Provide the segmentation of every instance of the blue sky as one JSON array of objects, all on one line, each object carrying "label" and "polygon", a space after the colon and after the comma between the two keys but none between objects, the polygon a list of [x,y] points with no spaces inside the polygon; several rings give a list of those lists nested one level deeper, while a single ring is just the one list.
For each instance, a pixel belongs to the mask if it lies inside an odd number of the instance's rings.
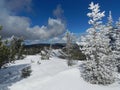
[{"label": "blue sky", "polygon": [[91,1],[96,2],[94,3],[99,3],[101,7],[100,6],[101,11],[105,11],[106,17],[104,18],[105,20],[106,21],[108,14],[109,11],[112,11],[112,13],[114,21],[116,21],[120,15],[120,9],[119,11],[120,5],[120,0],[33,0],[33,14],[30,15],[32,19],[33,22],[31,23],[36,24],[40,24],[38,25],[46,24],[49,17],[53,17],[53,11],[57,6],[58,5],[60,4],[62,8],[64,11],[64,15],[67,25],[68,30],[69,30],[76,33],[81,33],[85,32],[86,29],[89,28],[88,23],[87,23],[89,19],[89,18],[85,15],[89,12],[88,7]]},{"label": "blue sky", "polygon": [[0,18],[0,25],[4,26],[3,27],[3,29],[1,33],[2,37],[3,37],[7,38],[13,36],[11,35],[19,36],[17,37],[22,36],[27,40],[47,40],[55,37],[56,41],[57,39],[56,37],[63,34],[67,29],[74,33],[85,33],[86,29],[87,29],[91,26],[87,24],[89,19],[87,16],[88,11],[89,12],[88,8],[89,4],[93,1],[95,3],[99,3],[101,11],[105,11],[105,15],[107,15],[103,18],[104,24],[107,20],[109,10],[110,11],[112,11],[112,14],[114,22],[119,18],[120,14],[120,0],[0,0],[0,9],[1,13]]}]

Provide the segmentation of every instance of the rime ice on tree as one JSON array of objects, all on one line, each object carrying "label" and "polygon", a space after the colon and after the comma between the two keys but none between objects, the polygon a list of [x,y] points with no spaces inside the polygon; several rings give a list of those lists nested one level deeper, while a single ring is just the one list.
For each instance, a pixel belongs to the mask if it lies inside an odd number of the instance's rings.
[{"label": "rime ice on tree", "polygon": [[91,18],[90,19],[88,23],[92,25],[87,31],[88,34],[84,37],[82,37],[82,42],[84,42],[82,50],[85,55],[86,55],[87,61],[87,62],[83,64],[82,76],[84,79],[85,80],[93,84],[102,84],[104,85],[113,83],[115,81],[114,72],[113,74],[114,69],[114,65],[113,61],[115,60],[110,45],[110,40],[107,35],[109,33],[109,29],[102,25],[102,21],[101,21],[104,16],[104,12],[100,12],[99,5],[100,4],[94,4],[92,1],[89,8],[92,12],[88,13],[87,16]]}]

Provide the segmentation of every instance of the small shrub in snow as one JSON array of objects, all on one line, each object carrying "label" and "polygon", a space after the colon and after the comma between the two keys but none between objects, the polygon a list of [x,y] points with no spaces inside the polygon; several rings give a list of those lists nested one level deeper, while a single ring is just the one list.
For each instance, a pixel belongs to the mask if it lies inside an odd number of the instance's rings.
[{"label": "small shrub in snow", "polygon": [[30,77],[30,75],[32,71],[30,66],[27,67],[23,69],[22,68],[21,75],[22,78],[27,78],[29,75]]},{"label": "small shrub in snow", "polygon": [[72,66],[73,64],[73,60],[67,60],[67,62],[68,66]]},{"label": "small shrub in snow", "polygon": [[42,63],[39,61],[37,61],[37,64],[40,65]]}]

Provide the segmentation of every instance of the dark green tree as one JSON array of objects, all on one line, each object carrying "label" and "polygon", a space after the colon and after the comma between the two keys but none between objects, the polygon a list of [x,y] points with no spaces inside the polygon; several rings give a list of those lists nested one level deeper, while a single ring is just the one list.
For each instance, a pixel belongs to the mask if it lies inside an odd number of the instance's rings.
[{"label": "dark green tree", "polygon": [[[8,41],[4,42],[3,43],[1,36],[0,38],[0,67],[1,69],[3,65],[9,62],[9,56],[10,52],[8,47],[6,46],[7,42]],[[0,30],[2,30],[2,28],[4,27],[0,26]]]}]

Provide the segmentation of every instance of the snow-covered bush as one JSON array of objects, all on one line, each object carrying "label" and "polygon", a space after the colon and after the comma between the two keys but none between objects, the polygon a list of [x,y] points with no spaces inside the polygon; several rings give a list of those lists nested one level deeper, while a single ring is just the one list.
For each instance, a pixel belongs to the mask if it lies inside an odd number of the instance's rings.
[{"label": "snow-covered bush", "polygon": [[115,69],[115,58],[110,45],[110,40],[108,36],[106,35],[109,33],[109,29],[104,25],[102,25],[102,21],[101,21],[104,16],[104,12],[100,12],[99,5],[100,4],[94,4],[92,1],[89,8],[92,12],[91,12],[86,15],[91,18],[90,19],[88,23],[92,25],[92,27],[87,30],[87,34],[88,33],[86,36],[82,37],[82,42],[84,43],[82,48],[81,49],[86,56],[87,61],[83,66],[82,76],[84,80],[93,84],[101,84],[105,85],[113,83],[115,81],[115,77],[114,73]]},{"label": "snow-covered bush", "polygon": [[40,54],[41,54],[41,60],[49,60],[50,56],[50,51],[48,50],[47,49],[45,46],[44,50],[42,50]]}]

